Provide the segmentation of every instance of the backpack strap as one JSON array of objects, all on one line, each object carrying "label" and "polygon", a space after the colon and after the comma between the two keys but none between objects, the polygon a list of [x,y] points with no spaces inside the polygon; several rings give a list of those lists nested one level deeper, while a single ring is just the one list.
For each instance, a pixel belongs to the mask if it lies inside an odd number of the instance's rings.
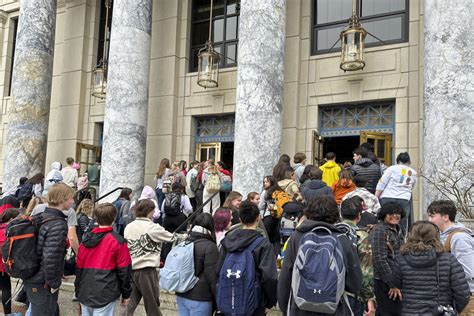
[{"label": "backpack strap", "polygon": [[452,238],[453,238],[455,234],[465,232],[467,233],[465,229],[459,228],[461,229],[455,229],[449,232],[448,235],[448,236],[444,244],[444,248],[446,252],[451,252],[451,246]]},{"label": "backpack strap", "polygon": [[253,240],[252,243],[245,249],[251,252],[253,252],[260,244],[263,241],[264,237],[260,236],[259,236]]}]

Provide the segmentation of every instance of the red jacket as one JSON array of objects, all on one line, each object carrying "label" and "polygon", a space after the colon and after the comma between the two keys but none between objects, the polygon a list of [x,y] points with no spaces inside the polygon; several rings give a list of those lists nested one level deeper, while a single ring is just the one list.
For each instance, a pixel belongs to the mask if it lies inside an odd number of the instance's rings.
[{"label": "red jacket", "polygon": [[89,307],[98,308],[102,307],[117,299],[121,296],[125,299],[129,298],[131,294],[131,258],[126,241],[122,236],[113,231],[112,227],[101,228],[97,227],[92,230],[92,232],[83,236],[83,241],[79,248],[77,256],[75,286],[76,296],[81,303]]},{"label": "red jacket", "polygon": [[2,260],[2,262],[0,262],[0,272],[5,273],[5,268],[3,264],[2,255],[1,249],[6,240],[6,231],[7,223],[3,223],[1,224],[0,225],[0,260]]}]

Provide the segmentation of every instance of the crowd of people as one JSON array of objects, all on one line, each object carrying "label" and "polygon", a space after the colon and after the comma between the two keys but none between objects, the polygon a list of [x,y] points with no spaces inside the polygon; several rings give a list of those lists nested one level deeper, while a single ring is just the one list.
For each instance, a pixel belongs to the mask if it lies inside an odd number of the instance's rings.
[{"label": "crowd of people", "polygon": [[[75,299],[79,302],[82,315],[113,315],[118,299],[127,315],[132,315],[142,298],[147,315],[161,315],[159,289],[175,292],[179,315],[263,315],[276,306],[286,315],[472,315],[474,311],[474,241],[471,230],[456,222],[457,211],[454,202],[446,200],[433,201],[424,212],[428,220],[411,223],[412,197],[418,175],[410,165],[409,153],[399,153],[395,165],[386,167],[376,156],[370,144],[364,144],[353,151],[353,162],[338,162],[335,153],[327,153],[325,162],[320,166],[307,164],[305,154],[282,155],[270,174],[262,179],[261,191],[248,193],[246,197],[232,189],[233,175],[222,161],[193,162],[161,160],[156,174],[154,188],[146,185],[137,199],[131,189],[125,187],[114,202],[95,205],[91,199],[73,200],[79,177],[72,161],[68,160],[66,169],[54,162],[46,178],[21,178],[19,188],[0,199],[0,244],[12,242],[13,223],[24,214],[38,218],[36,251],[40,263],[34,275],[24,280],[30,315],[59,315],[58,290],[71,256],[75,276]],[[3,267],[0,282],[5,314],[11,313],[11,288],[9,274],[14,265]]]}]

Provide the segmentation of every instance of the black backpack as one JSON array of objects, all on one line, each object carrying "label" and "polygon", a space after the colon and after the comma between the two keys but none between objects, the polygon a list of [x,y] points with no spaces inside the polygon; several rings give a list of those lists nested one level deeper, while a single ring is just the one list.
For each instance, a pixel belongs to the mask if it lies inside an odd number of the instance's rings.
[{"label": "black backpack", "polygon": [[45,223],[52,220],[63,220],[55,217],[45,218],[40,214],[32,217],[21,215],[12,220],[7,226],[5,234],[7,239],[2,247],[2,259],[6,271],[10,276],[24,280],[28,279],[35,275],[40,269],[40,263],[41,259],[38,255],[36,246],[37,242],[37,238],[40,226]]},{"label": "black backpack", "polygon": [[19,188],[18,193],[18,200],[22,201],[26,201],[31,199],[33,195],[33,184],[27,182]]},{"label": "black backpack", "polygon": [[173,192],[174,193],[170,193],[166,194],[165,198],[164,207],[164,211],[165,215],[170,216],[176,216],[180,214],[181,212],[181,195],[182,194]]}]

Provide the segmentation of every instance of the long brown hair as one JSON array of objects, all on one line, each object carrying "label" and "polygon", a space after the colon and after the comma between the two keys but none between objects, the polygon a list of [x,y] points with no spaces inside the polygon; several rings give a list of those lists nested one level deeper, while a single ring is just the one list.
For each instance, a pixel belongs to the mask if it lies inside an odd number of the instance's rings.
[{"label": "long brown hair", "polygon": [[421,252],[428,251],[434,248],[437,253],[443,253],[444,249],[440,241],[439,232],[438,227],[434,224],[428,221],[416,221],[412,226],[405,245],[402,246],[400,250],[403,255],[412,251],[417,252]]},{"label": "long brown hair", "polygon": [[157,178],[161,178],[164,174],[167,168],[170,168],[170,160],[166,158],[163,158],[160,163],[158,170],[156,174]]},{"label": "long brown hair", "polygon": [[242,198],[242,194],[236,191],[231,191],[227,197],[222,207],[231,208],[229,209],[234,209],[234,206],[231,205],[232,201],[237,199]]},{"label": "long brown hair", "polygon": [[340,171],[339,175],[339,179],[337,182],[337,187],[339,187],[345,184],[347,185],[352,179],[353,178],[350,170],[348,169],[344,169]]}]

